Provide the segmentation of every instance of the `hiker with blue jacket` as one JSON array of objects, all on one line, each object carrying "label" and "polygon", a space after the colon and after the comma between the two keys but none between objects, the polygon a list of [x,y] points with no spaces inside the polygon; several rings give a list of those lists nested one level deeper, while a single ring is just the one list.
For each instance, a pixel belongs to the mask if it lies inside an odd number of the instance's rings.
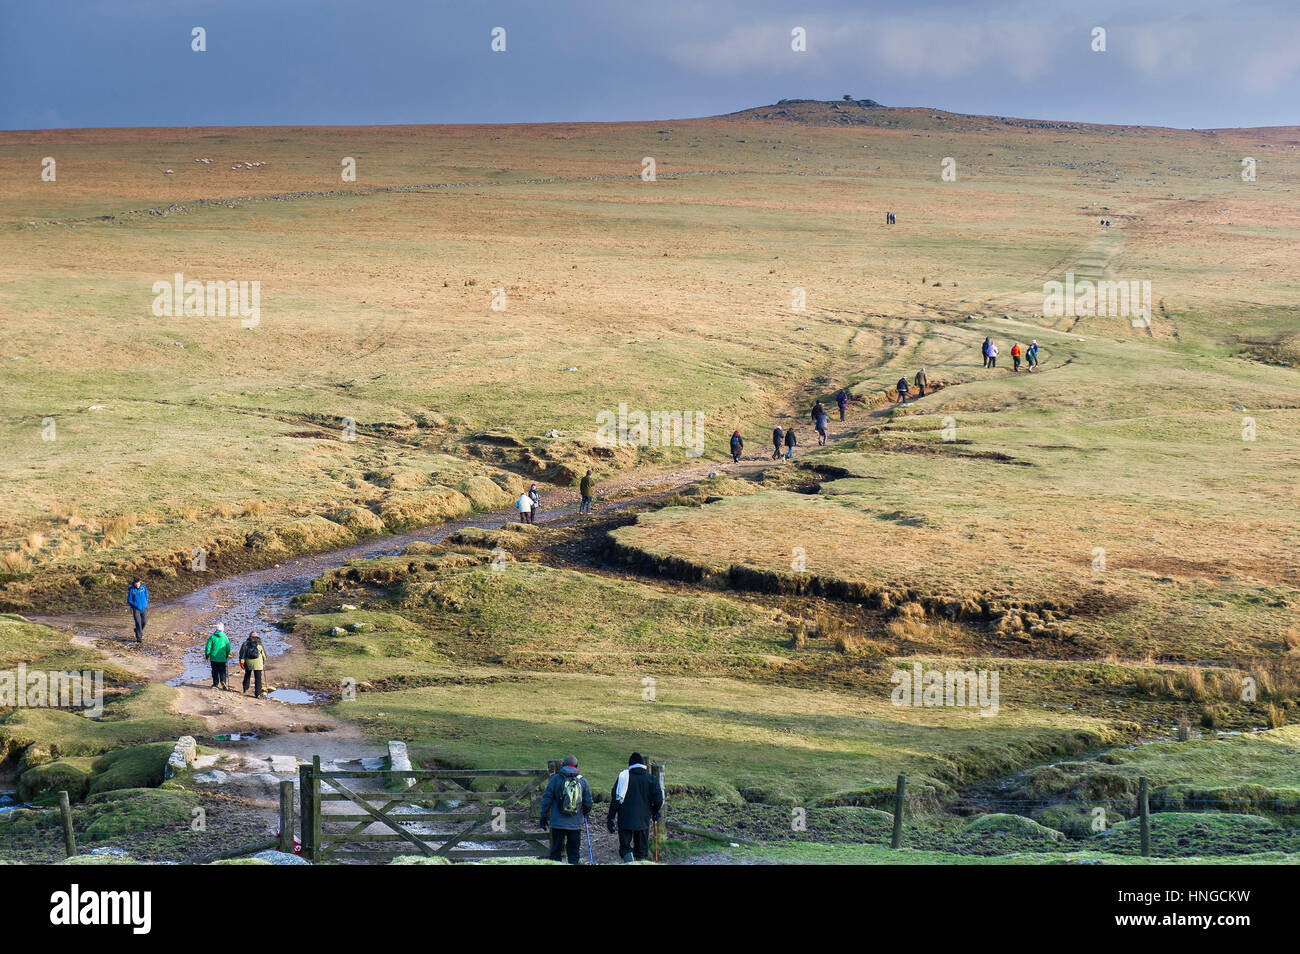
[{"label": "hiker with blue jacket", "polygon": [[658,821],[664,798],[660,783],[649,773],[644,757],[635,752],[629,757],[628,768],[619,774],[612,790],[606,828],[612,834],[617,829],[619,840],[619,855],[624,863],[646,859],[649,849],[649,831],[652,821]]},{"label": "hiker with blue jacket", "polygon": [[561,769],[550,778],[542,796],[539,821],[541,828],[550,830],[551,838],[550,861],[560,861],[562,851],[566,854],[568,863],[574,865],[580,864],[582,833],[594,802],[589,782],[578,772],[576,756],[565,756]]},{"label": "hiker with blue jacket", "polygon": [[147,588],[140,579],[135,579],[128,589],[126,601],[131,608],[133,619],[135,636],[137,643],[142,643],[144,629],[147,623],[147,608],[149,600],[149,594]]}]

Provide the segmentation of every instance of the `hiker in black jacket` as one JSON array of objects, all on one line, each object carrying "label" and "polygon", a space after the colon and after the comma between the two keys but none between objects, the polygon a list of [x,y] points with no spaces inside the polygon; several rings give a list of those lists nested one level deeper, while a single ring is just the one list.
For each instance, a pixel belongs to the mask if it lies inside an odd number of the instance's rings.
[{"label": "hiker in black jacket", "polygon": [[774,428],[772,437],[774,448],[773,459],[775,460],[780,458],[782,451],[782,447],[784,439],[784,431],[779,425]]},{"label": "hiker in black jacket", "polygon": [[786,448],[786,459],[792,459],[795,447],[797,444],[797,438],[793,426],[785,431],[784,443]]},{"label": "hiker in black jacket", "polygon": [[652,821],[657,821],[664,801],[663,793],[657,780],[650,774],[642,756],[634,751],[629,759],[628,768],[619,775],[612,789],[607,824],[608,831],[612,834],[617,829],[619,840],[619,855],[624,863],[647,858],[649,849],[649,831]]}]

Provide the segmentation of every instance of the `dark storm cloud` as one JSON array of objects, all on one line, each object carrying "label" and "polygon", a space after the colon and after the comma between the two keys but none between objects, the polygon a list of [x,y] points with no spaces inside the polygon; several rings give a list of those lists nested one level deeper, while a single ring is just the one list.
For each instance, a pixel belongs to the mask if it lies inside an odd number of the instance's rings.
[{"label": "dark storm cloud", "polygon": [[[1276,3],[1160,2],[909,3],[645,2],[459,3],[388,0],[225,0],[219,4],[184,0],[51,0],[8,6],[0,46],[0,126],[9,129],[60,126],[330,124],[658,119],[717,114],[790,97],[869,97],[891,105],[922,105],[975,113],[1203,127],[1295,123],[1300,81],[1300,10]],[[207,30],[207,53],[190,51],[192,27]],[[491,52],[491,29],[506,28],[507,52]],[[791,30],[806,30],[807,52],[791,50]],[[1106,29],[1106,52],[1092,51],[1093,28]]]}]

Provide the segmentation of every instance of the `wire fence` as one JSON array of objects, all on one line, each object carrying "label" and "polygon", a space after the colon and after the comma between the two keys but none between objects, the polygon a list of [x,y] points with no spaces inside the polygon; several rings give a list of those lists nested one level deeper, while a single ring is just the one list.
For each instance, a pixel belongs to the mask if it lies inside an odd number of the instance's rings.
[{"label": "wire fence", "polygon": [[[1082,797],[1020,797],[987,792],[942,799],[932,792],[908,791],[907,776],[899,775],[895,793],[860,797],[849,803],[819,802],[809,806],[756,804],[746,807],[775,816],[784,813],[820,813],[836,809],[873,808],[888,812],[892,829],[887,839],[868,830],[848,829],[828,833],[842,837],[822,838],[828,832],[819,825],[780,833],[772,840],[842,840],[847,836],[862,844],[877,842],[901,849],[912,835],[924,842],[941,842],[943,832],[935,819],[972,821],[980,815],[1012,814],[1033,820],[1051,812],[1058,826],[1063,819],[1074,818],[1074,826],[1046,827],[1068,838],[1073,830],[1077,839],[1113,831],[1118,826],[1136,820],[1139,840],[1136,849],[1144,856],[1152,855],[1151,815],[1165,813],[1214,813],[1227,815],[1300,817],[1300,796],[1259,797],[1259,793],[1231,789],[1213,796],[1195,793],[1196,783],[1181,783],[1194,791],[1183,796],[1174,785],[1154,790],[1145,776],[1136,778],[1137,791]],[[0,833],[11,848],[33,850],[62,848],[70,857],[80,849],[122,838],[161,833],[172,836],[191,832],[206,853],[192,860],[232,857],[269,848],[294,851],[294,788],[292,782],[281,782],[280,830],[274,834],[249,828],[241,835],[249,844],[233,844],[228,832],[216,833],[190,819],[160,826],[134,821],[117,822],[69,804],[66,792],[42,804],[18,806],[0,814]],[[708,821],[709,811],[692,812],[690,802],[670,825],[682,835],[752,845],[754,833],[744,821],[721,830],[693,823]],[[1300,852],[1300,824],[1261,829],[1261,836],[1280,835],[1279,847]],[[1131,854],[1128,845],[1107,845],[1107,850]],[[774,825],[760,831],[764,838],[778,834]],[[1023,839],[1013,850],[1029,850]],[[997,845],[989,844],[990,853],[997,854]],[[1259,850],[1244,844],[1243,850]]]}]

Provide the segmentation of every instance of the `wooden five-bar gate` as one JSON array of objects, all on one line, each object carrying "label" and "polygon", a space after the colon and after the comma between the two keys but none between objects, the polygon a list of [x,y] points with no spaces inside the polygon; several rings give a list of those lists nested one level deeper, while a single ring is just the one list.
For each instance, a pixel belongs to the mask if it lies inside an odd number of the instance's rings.
[{"label": "wooden five-bar gate", "polygon": [[[551,773],[548,768],[491,770],[431,769],[324,771],[317,756],[311,765],[300,766],[302,854],[312,860],[371,860],[405,854],[461,860],[497,857],[542,857],[548,852],[549,836],[536,828],[537,800]],[[474,790],[475,781],[490,791]]]}]

